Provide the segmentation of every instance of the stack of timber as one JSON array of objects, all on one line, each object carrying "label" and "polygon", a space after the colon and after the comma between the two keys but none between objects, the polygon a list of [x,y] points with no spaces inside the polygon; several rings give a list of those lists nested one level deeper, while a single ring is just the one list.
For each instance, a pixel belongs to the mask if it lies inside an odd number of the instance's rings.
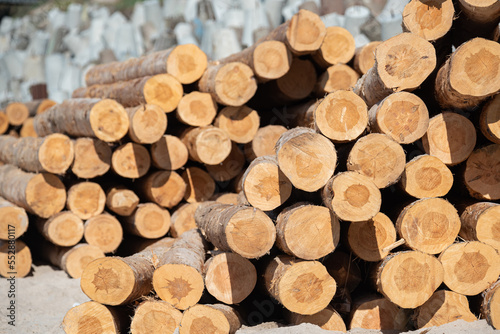
[{"label": "stack of timber", "polygon": [[[287,324],[314,323],[326,329],[343,331],[358,327],[381,330],[405,330],[440,325],[458,319],[472,321],[482,317],[499,329],[500,233],[500,152],[497,105],[500,86],[500,43],[475,36],[439,62],[437,42],[455,26],[445,24],[451,0],[440,7],[432,2],[413,0],[405,8],[415,17],[405,16],[405,32],[363,51],[354,49],[352,36],[344,29],[327,29],[318,15],[304,9],[249,48],[217,61],[207,61],[202,50],[189,45],[190,62],[172,70],[185,58],[175,60],[174,49],[96,67],[87,75],[87,87],[78,88],[71,98],[34,117],[33,124],[39,138],[1,137],[0,207],[13,223],[0,221],[2,226],[15,224],[18,235],[33,221],[24,242],[1,233],[2,245],[31,249],[75,277],[81,277],[82,291],[92,300],[69,310],[62,323],[66,333],[75,333],[98,324],[112,332],[173,332],[178,326],[181,333],[234,332],[241,326],[272,320]],[[178,74],[197,67],[204,68],[188,79]],[[436,28],[427,18],[441,15],[444,23]],[[367,52],[374,57],[367,70]],[[445,32],[427,33],[434,28]]]}]

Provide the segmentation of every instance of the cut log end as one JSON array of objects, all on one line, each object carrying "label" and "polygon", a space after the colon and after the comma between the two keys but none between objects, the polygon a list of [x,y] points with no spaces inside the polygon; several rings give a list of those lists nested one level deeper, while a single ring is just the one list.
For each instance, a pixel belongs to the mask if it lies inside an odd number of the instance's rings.
[{"label": "cut log end", "polygon": [[25,120],[30,116],[29,114],[29,110],[26,105],[20,102],[14,102],[9,104],[8,104],[5,110],[6,115],[8,119],[8,121],[11,125],[16,126],[22,125]]},{"label": "cut log end", "polygon": [[354,68],[362,75],[366,73],[371,68],[375,65],[375,48],[383,42],[379,41],[372,41],[366,45],[356,50],[356,53],[354,59]]},{"label": "cut log end", "polygon": [[337,64],[346,64],[351,60],[355,53],[355,41],[353,36],[347,29],[336,26],[331,26],[326,28],[326,34],[322,43],[318,51],[313,54],[313,59],[321,66],[326,67]]},{"label": "cut log end", "polygon": [[73,142],[65,135],[56,133],[45,137],[43,142],[38,152],[38,158],[43,168],[48,172],[56,174],[64,174],[71,165],[74,159],[74,149]]},{"label": "cut log end", "polygon": [[286,127],[279,125],[268,125],[258,129],[251,143],[246,144],[245,149],[245,154],[248,161],[251,161],[258,157],[268,155],[274,155],[275,151],[274,147],[279,138],[283,133],[287,131]]},{"label": "cut log end", "polygon": [[[31,252],[29,248],[23,241],[19,240],[15,240],[14,242],[8,241],[0,241],[0,275],[7,278],[12,277],[22,278],[29,274],[31,270],[32,261],[32,257]],[[15,263],[12,263],[12,251],[16,252],[15,253]]]},{"label": "cut log end", "polygon": [[194,91],[182,97],[177,107],[176,114],[177,117],[181,122],[191,126],[206,126],[211,124],[217,113],[217,105],[210,94]]},{"label": "cut log end", "polygon": [[139,203],[139,198],[132,190],[121,187],[113,187],[108,190],[106,196],[106,205],[108,209],[119,215],[124,216],[128,216],[132,214],[136,208]]},{"label": "cut log end", "polygon": [[310,323],[316,325],[325,330],[333,331],[346,332],[346,326],[343,319],[335,309],[330,305],[323,310],[311,315],[303,315],[295,313],[289,313],[288,320],[291,325],[299,325],[303,323]]},{"label": "cut log end", "polygon": [[114,252],[119,246],[122,241],[123,235],[123,230],[121,225],[115,217],[108,214],[101,214],[91,218],[84,223],[84,237],[88,244],[97,246],[105,253]]},{"label": "cut log end", "polygon": [[231,140],[228,134],[222,129],[210,125],[210,126],[188,129],[181,137],[189,152],[189,156],[193,160],[210,165],[215,165],[220,163],[225,160],[231,151]]},{"label": "cut log end", "polygon": [[257,89],[257,84],[252,69],[243,63],[233,62],[224,65],[219,69],[215,77],[215,89],[214,87],[216,101],[224,105],[231,106],[241,106],[250,100],[250,99],[255,93]]},{"label": "cut log end", "polygon": [[74,143],[74,160],[71,168],[73,173],[80,178],[85,179],[89,179],[103,175],[111,168],[111,158],[112,152],[107,143],[98,139],[90,138],[77,138]]},{"label": "cut log end", "polygon": [[194,214],[197,208],[200,203],[196,202],[194,203],[187,203],[182,205],[172,214],[171,219],[171,225],[170,232],[173,238],[177,238],[181,236],[185,232],[197,228],[197,226],[194,218]]},{"label": "cut log end", "polygon": [[476,198],[486,200],[496,200],[500,199],[500,179],[498,178],[500,162],[500,144],[492,144],[479,149],[473,152],[472,153],[467,160],[464,176],[464,182],[471,195]]},{"label": "cut log end", "polygon": [[[484,136],[493,143],[500,144],[500,95],[496,95],[489,103],[485,105],[481,113],[479,124],[480,129]],[[1,124],[0,126],[0,134],[1,132]]]},{"label": "cut log end", "polygon": [[44,173],[34,175],[28,183],[25,191],[26,201],[33,213],[43,218],[47,218],[59,212],[64,208],[66,201],[66,191],[64,185],[59,178],[52,174]]},{"label": "cut log end", "polygon": [[319,49],[326,35],[326,29],[324,24],[318,15],[310,11],[301,9],[297,14],[295,14],[288,24],[286,32],[286,42],[292,52],[298,55],[310,53]]},{"label": "cut log end", "polygon": [[471,241],[477,240],[490,245],[500,251],[500,205],[492,202],[479,202],[467,207],[462,214],[461,217],[462,226],[460,232],[460,236],[466,240]]},{"label": "cut log end", "polygon": [[184,199],[189,203],[206,201],[214,194],[216,186],[215,182],[209,174],[203,170],[197,167],[189,167],[183,172],[182,177],[186,185],[184,196]]},{"label": "cut log end", "polygon": [[277,98],[280,103],[300,100],[309,96],[315,87],[317,80],[317,75],[313,63],[306,59],[294,58],[291,65],[290,69],[286,74],[275,81],[278,90],[278,94],[282,96]]},{"label": "cut log end", "polygon": [[95,301],[89,301],[72,308],[66,313],[62,323],[63,330],[68,334],[91,333],[91,332],[117,334],[120,333],[120,322],[115,313],[111,311],[111,309]]},{"label": "cut log end", "polygon": [[79,244],[67,251],[64,255],[62,261],[63,269],[73,278],[80,278],[84,270],[88,264],[94,260],[106,257],[104,253],[99,247],[86,244]]},{"label": "cut log end", "polygon": [[270,80],[277,79],[285,75],[289,71],[291,63],[291,55],[285,44],[279,41],[264,41],[256,46],[252,56],[253,56],[253,67],[256,76],[260,79],[265,81]]},{"label": "cut log end", "polygon": [[135,179],[144,176],[150,168],[150,156],[148,150],[142,145],[134,143],[127,143],[115,149],[111,158],[111,165],[114,172],[120,176],[126,178]]},{"label": "cut log end", "polygon": [[99,184],[94,182],[82,182],[72,186],[68,191],[67,204],[68,209],[81,219],[88,219],[102,213],[104,209],[106,200],[106,196],[103,190]]},{"label": "cut log end", "polygon": [[243,144],[251,142],[260,126],[260,119],[257,111],[245,106],[239,107],[226,107],[220,111],[215,121],[214,125],[227,133],[232,141]]},{"label": "cut log end", "polygon": [[17,206],[4,200],[0,196],[0,240],[7,240],[13,236],[15,240],[22,235],[27,231],[29,223],[28,216],[26,212],[23,208]]},{"label": "cut log end", "polygon": [[169,170],[176,170],[180,168],[186,164],[188,160],[188,151],[186,147],[182,141],[178,138],[174,136],[170,135],[164,135],[161,139],[154,143],[152,145],[150,150],[152,163],[155,167],[162,169]]},{"label": "cut log end", "polygon": [[132,334],[151,333],[174,333],[175,329],[179,327],[182,317],[182,313],[164,301],[150,300],[146,300],[138,305],[131,323],[130,330]]},{"label": "cut log end", "polygon": [[144,85],[143,92],[146,103],[156,105],[162,109],[167,113],[174,111],[178,105],[183,95],[183,88],[181,83],[171,75],[167,74],[159,74],[148,79]]},{"label": "cut log end", "polygon": [[233,309],[225,305],[195,305],[187,310],[183,315],[180,326],[179,334],[193,334],[216,333],[233,334],[241,327],[241,323],[237,315]]},{"label": "cut log end", "polygon": [[145,182],[141,186],[143,192],[149,200],[167,208],[171,208],[180,203],[184,196],[187,188],[186,183],[180,175],[175,172],[165,171],[158,171],[147,176]]},{"label": "cut log end", "polygon": [[356,85],[359,78],[359,74],[354,70],[350,66],[342,64],[336,64],[327,68],[327,69],[318,79],[318,81],[315,86],[315,95],[322,98],[325,94],[333,92],[337,90],[349,90]]},{"label": "cut log end", "polygon": [[359,328],[378,330],[393,330],[402,331],[406,330],[409,319],[407,312],[385,298],[374,298],[370,297],[366,300],[357,302],[355,307],[351,314],[350,329]]},{"label": "cut log end", "polygon": [[0,134],[4,134],[8,130],[9,126],[9,122],[7,114],[4,112],[0,112]]},{"label": "cut log end", "polygon": [[55,245],[60,246],[67,247],[76,245],[82,238],[84,233],[84,224],[80,217],[69,211],[63,211],[52,216],[47,220],[37,222],[38,227],[44,237]]},{"label": "cut log end", "polygon": [[224,182],[229,181],[233,179],[239,175],[242,171],[245,164],[245,158],[243,152],[241,151],[236,143],[232,142],[232,147],[231,152],[224,161],[217,165],[206,165],[206,169],[214,180],[220,182]]},{"label": "cut log end", "polygon": [[[20,137],[38,137],[34,127],[34,118],[32,117],[28,117],[23,123],[21,128],[19,132]],[[0,135],[2,132],[1,115],[0,116]]]},{"label": "cut log end", "polygon": [[166,71],[175,78],[182,84],[190,84],[198,80],[204,72],[208,63],[206,54],[197,46],[193,44],[182,44],[184,45],[179,45],[173,49],[166,61]]},{"label": "cut log end", "polygon": [[107,142],[114,142],[119,140],[127,134],[129,127],[129,119],[125,109],[116,101],[109,99],[104,99],[95,104],[90,111],[90,125],[96,137]]},{"label": "cut log end", "polygon": [[141,144],[151,144],[159,140],[165,132],[167,127],[167,118],[165,112],[157,105],[146,104],[135,108],[127,109],[130,118],[129,137],[135,142]]},{"label": "cut log end", "polygon": [[403,29],[422,37],[429,41],[434,41],[446,35],[451,28],[455,15],[454,5],[452,0],[439,1],[431,0],[416,0],[408,2],[403,11]]},{"label": "cut log end", "polygon": [[155,239],[160,238],[166,235],[170,228],[170,215],[168,211],[153,203],[139,204],[130,223],[132,227],[131,232],[144,238],[151,239]]}]

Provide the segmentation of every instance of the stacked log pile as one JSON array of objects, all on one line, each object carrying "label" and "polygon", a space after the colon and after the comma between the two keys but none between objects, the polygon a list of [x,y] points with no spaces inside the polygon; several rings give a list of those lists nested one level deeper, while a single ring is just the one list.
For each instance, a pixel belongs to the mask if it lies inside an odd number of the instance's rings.
[{"label": "stacked log pile", "polygon": [[[303,9],[249,48],[213,62],[198,47],[189,44],[187,56],[179,57],[179,47],[126,61],[95,66],[86,76],[87,86],[75,90],[72,97],[35,116],[32,124],[39,138],[0,137],[0,210],[7,211],[1,225],[15,225],[16,235],[1,244],[18,247],[18,277],[30,272],[30,248],[74,277],[81,277],[81,290],[92,300],[69,310],[62,323],[66,333],[81,333],[98,325],[112,332],[173,332],[178,326],[181,333],[234,332],[240,327],[271,320],[293,325],[308,321],[325,329],[345,331],[357,327],[382,330],[403,330],[444,324],[459,319],[474,321],[480,316],[499,329],[500,233],[500,147],[497,106],[500,87],[500,43],[474,36],[440,59],[437,46],[460,26],[432,25],[459,14],[450,0],[438,6],[423,0],[413,0],[404,8],[416,16],[404,24],[405,32],[371,47],[372,59],[355,48],[354,39],[345,28],[327,29],[318,15]],[[28,229],[24,241],[16,241],[31,220],[37,229]],[[6,259],[1,259],[0,275],[8,271]],[[427,20],[430,14],[443,20]]]}]

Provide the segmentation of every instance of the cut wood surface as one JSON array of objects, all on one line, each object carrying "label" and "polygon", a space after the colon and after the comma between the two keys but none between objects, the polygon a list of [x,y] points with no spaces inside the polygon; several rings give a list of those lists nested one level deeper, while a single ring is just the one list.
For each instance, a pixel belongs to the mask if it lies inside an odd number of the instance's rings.
[{"label": "cut wood surface", "polygon": [[237,254],[228,252],[213,255],[205,264],[205,285],[208,292],[219,301],[228,304],[238,304],[250,295],[256,285],[257,279],[257,272],[253,264],[247,259]]},{"label": "cut wood surface", "polygon": [[110,99],[68,99],[59,104],[55,105],[45,112],[36,116],[34,120],[34,126],[38,136],[43,137],[53,133],[64,133],[71,136],[82,137],[95,137],[107,142],[113,142],[121,139],[126,135],[129,127],[129,120],[126,112],[122,105],[115,101]]},{"label": "cut wood surface", "polygon": [[0,136],[0,161],[9,164],[17,166],[25,171],[34,172],[47,172],[57,174],[64,174],[71,165],[74,158],[74,149],[73,142],[65,134],[54,133],[42,138],[35,138],[31,137],[17,138],[10,136]]},{"label": "cut wood surface", "polygon": [[217,193],[219,194],[215,194],[211,199],[212,200],[214,200],[219,203],[226,204],[231,204],[236,205],[238,204],[238,200],[239,194],[235,193]]},{"label": "cut wood surface", "polygon": [[7,116],[8,121],[10,125],[17,126],[22,125],[22,124],[30,115],[28,107],[23,103],[19,102],[11,102],[13,103],[9,103],[5,109],[5,113]]},{"label": "cut wood surface", "polygon": [[158,141],[162,137],[166,130],[167,126],[167,118],[165,112],[158,105],[146,104],[131,108],[127,108],[126,110],[128,114],[130,123],[128,134],[133,141],[140,144],[151,144]]},{"label": "cut wood surface", "polygon": [[106,257],[104,253],[99,247],[83,243],[78,244],[72,247],[61,247],[48,243],[44,243],[43,246],[42,256],[48,259],[50,263],[62,269],[72,278],[80,278],[85,267],[93,260]]},{"label": "cut wood surface", "polygon": [[374,217],[380,210],[382,200],[380,191],[372,180],[368,177],[356,172],[345,172],[334,175],[326,184],[322,192],[323,203],[341,220],[356,222],[365,221]]},{"label": "cut wood surface", "polygon": [[497,250],[491,246],[478,241],[472,241],[470,242],[461,242],[451,245],[440,254],[439,259],[444,269],[444,278],[443,280],[447,287],[453,291],[461,294],[470,296],[479,294],[485,290],[493,283],[497,280],[500,274],[500,256]]},{"label": "cut wood surface", "polygon": [[12,165],[6,165],[0,166],[0,196],[9,201],[23,208],[29,212],[37,215],[43,218],[47,218],[59,212],[64,208],[66,201],[66,190],[63,183],[54,174],[44,173],[35,174],[25,172]]},{"label": "cut wood surface", "polygon": [[291,312],[288,314],[287,319],[291,325],[299,325],[303,323],[310,323],[316,325],[325,330],[333,331],[346,332],[346,326],[343,319],[335,309],[330,305],[325,308],[317,313],[310,315],[304,315]]},{"label": "cut wood surface", "polygon": [[[24,242],[20,240],[10,241],[4,241],[0,240],[0,276],[7,278],[15,277],[20,278],[27,276],[31,272],[32,259],[32,255],[30,249]],[[12,259],[8,257],[12,256],[13,251],[15,254],[15,260],[13,264]]]},{"label": "cut wood surface", "polygon": [[176,110],[176,116],[178,120],[185,124],[192,126],[206,126],[211,124],[217,113],[217,104],[209,93],[205,93],[194,91],[183,96],[180,100]]},{"label": "cut wood surface", "polygon": [[160,238],[166,235],[170,228],[170,212],[154,203],[140,203],[133,214],[122,219],[123,225],[127,232],[148,239],[155,239]]},{"label": "cut wood surface", "polygon": [[25,209],[14,204],[1,197],[0,198],[0,240],[9,240],[9,238],[17,239],[27,231],[29,223],[29,219]]},{"label": "cut wood surface", "polygon": [[246,258],[259,258],[269,252],[275,241],[276,237],[276,233],[274,225],[271,219],[262,211],[251,207],[236,205],[228,205],[210,201],[199,205],[195,213],[195,220],[198,227],[209,242],[222,251],[231,251],[240,255]]},{"label": "cut wood surface", "polygon": [[326,308],[333,297],[337,287],[335,280],[329,275],[325,267],[319,261],[312,261],[298,260],[288,256],[281,255],[272,259],[265,269],[264,278],[266,288],[270,295],[278,301],[288,310],[295,313],[306,315],[314,314]]},{"label": "cut wood surface", "polygon": [[97,246],[105,253],[109,253],[117,250],[122,241],[123,235],[123,228],[117,219],[113,216],[107,213],[103,213],[87,220],[84,224],[84,238],[88,244]]},{"label": "cut wood surface", "polygon": [[203,127],[194,127],[187,130],[182,134],[180,138],[188,150],[190,159],[192,160],[210,165],[216,165],[225,160],[231,151],[231,140],[228,134],[220,128],[210,125]]},{"label": "cut wood surface", "polygon": [[[34,117],[28,117],[23,123],[19,132],[20,137],[38,137],[34,128]],[[1,128],[1,124],[0,126]]]},{"label": "cut wood surface", "polygon": [[500,144],[492,144],[474,151],[472,153],[467,160],[464,175],[464,182],[471,196],[483,200],[496,200],[500,199],[500,180],[498,177],[498,169],[500,165]]},{"label": "cut wood surface", "polygon": [[492,96],[500,90],[500,77],[496,74],[500,72],[500,47],[499,43],[481,38],[474,38],[459,46],[451,55],[445,63],[439,70],[435,82],[435,95],[437,100],[442,108],[455,108],[460,109],[473,108],[490,96]]},{"label": "cut wood surface", "polygon": [[500,328],[500,279],[494,283],[486,290],[484,292],[482,296],[483,298],[481,306],[481,314],[493,328],[498,329]]},{"label": "cut wood surface", "polygon": [[438,158],[433,156],[424,154],[417,156],[407,163],[406,164],[399,183],[404,191],[410,195],[417,198],[438,197],[444,196],[451,190],[454,180],[453,175],[449,168]]},{"label": "cut wood surface", "polygon": [[132,58],[126,61],[120,62],[113,62],[92,67],[87,73],[85,79],[87,86],[98,84],[108,84],[120,81],[125,81],[147,76],[167,73],[173,76],[183,84],[189,84],[194,82],[199,79],[205,70],[207,65],[207,56],[200,48],[193,44],[184,44],[137,58]]},{"label": "cut wood surface", "polygon": [[433,0],[412,0],[405,6],[402,14],[403,16],[403,22],[402,26],[404,31],[410,32],[424,38],[429,41],[435,41],[445,36],[451,28],[453,21],[455,18],[455,10],[452,0],[435,1]]},{"label": "cut wood surface", "polygon": [[168,251],[158,257],[158,263],[153,275],[153,286],[158,296],[163,300],[169,303],[176,308],[181,310],[185,310],[196,304],[200,299],[204,290],[203,269],[205,258],[206,244],[199,230],[195,229],[186,232],[179,238],[174,243]]},{"label": "cut wood surface", "polygon": [[437,290],[430,298],[430,299],[417,309],[414,317],[416,318],[416,324],[418,328],[424,328],[443,325],[452,322],[459,320],[470,322],[477,320],[476,316],[470,311],[469,304],[466,296],[455,292],[443,290]]},{"label": "cut wood surface", "polygon": [[383,99],[395,91],[411,91],[419,87],[426,78],[434,71],[436,64],[436,53],[432,44],[421,37],[417,35],[409,33],[402,33],[383,42],[375,48],[375,64],[361,77],[353,91],[363,98],[369,107]]},{"label": "cut wood surface", "polygon": [[320,48],[315,52],[312,55],[313,60],[319,65],[324,68],[337,64],[346,64],[353,58],[355,51],[355,41],[353,36],[347,29],[336,26],[331,26],[326,28],[326,33]]},{"label": "cut wood surface", "polygon": [[197,228],[196,222],[194,218],[194,214],[196,210],[200,203],[198,201],[193,203],[185,203],[179,206],[173,213],[171,217],[170,233],[172,237],[177,238],[181,236],[185,232]]},{"label": "cut wood surface", "polygon": [[245,106],[238,107],[226,107],[220,110],[214,122],[214,125],[226,132],[231,140],[236,143],[244,144],[252,141],[260,125],[260,119],[257,111]]},{"label": "cut wood surface", "polygon": [[86,138],[83,137],[75,139],[74,143],[74,160],[71,169],[74,174],[80,178],[85,179],[91,179],[105,174],[111,168],[111,161],[112,151],[108,144],[105,142],[95,138]]},{"label": "cut wood surface", "polygon": [[186,186],[184,195],[184,199],[189,203],[206,201],[211,198],[214,193],[216,189],[216,185],[214,180],[207,172],[200,168],[196,167],[190,167],[186,168],[182,174],[182,178]]},{"label": "cut wood surface", "polygon": [[484,136],[493,143],[500,144],[500,95],[496,95],[484,106],[481,112],[479,123],[479,127]]},{"label": "cut wood surface", "polygon": [[406,206],[399,215],[395,223],[398,235],[402,237],[409,248],[431,254],[438,254],[454,242],[460,230],[461,226],[460,219],[454,206],[444,199],[438,198],[425,198],[416,201]]},{"label": "cut wood surface", "polygon": [[429,126],[429,112],[424,102],[417,96],[411,93],[405,92],[397,92],[390,95],[370,108],[369,113],[370,132],[384,133],[400,144],[410,144],[421,138],[426,132]]},{"label": "cut wood surface", "polygon": [[114,149],[111,159],[111,166],[113,171],[120,176],[126,178],[135,179],[144,176],[149,170],[151,163],[149,152],[144,146],[136,143],[129,142]]},{"label": "cut wood surface", "polygon": [[208,64],[207,69],[199,80],[198,85],[200,92],[210,93],[216,102],[228,106],[241,106],[250,100],[257,90],[257,83],[251,68],[243,63],[237,62],[223,63],[216,62]]},{"label": "cut wood surface", "polygon": [[118,334],[127,329],[129,320],[122,310],[115,309],[112,307],[106,306],[94,301],[89,301],[73,307],[66,314],[62,322],[62,327],[66,334],[71,334],[90,333],[97,330],[101,330],[103,333]]},{"label": "cut wood surface", "polygon": [[388,300],[402,308],[415,308],[422,305],[428,300],[443,281],[444,273],[443,266],[439,260],[433,256],[419,251],[406,251],[392,254],[386,257],[376,268],[376,280],[377,290],[385,296]]},{"label": "cut wood surface", "polygon": [[349,66],[344,64],[336,64],[327,68],[318,78],[318,80],[314,88],[314,92],[317,97],[322,97],[326,94],[333,92],[337,90],[349,90],[356,85],[359,78],[359,74],[353,69]]},{"label": "cut wood surface", "polygon": [[465,117],[457,113],[449,112],[443,112],[430,119],[427,132],[422,138],[422,142],[425,152],[430,155],[437,157],[447,165],[455,165],[466,160],[472,152],[476,143],[476,131],[472,122]]},{"label": "cut wood surface", "polygon": [[310,192],[315,191],[323,187],[333,174],[337,160],[337,156],[334,145],[325,137],[311,129],[299,127],[283,133],[276,144],[276,154],[279,166],[281,170],[290,181],[295,188]]},{"label": "cut wood surface", "polygon": [[403,331],[407,329],[409,318],[408,312],[391,302],[387,299],[376,296],[371,296],[361,300],[357,301],[350,316],[350,329],[359,328],[379,330],[392,330]]},{"label": "cut wood surface", "polygon": [[150,201],[154,202],[161,206],[168,208],[172,208],[181,202],[185,194],[187,186],[186,183],[180,175],[173,171],[156,171],[146,176],[138,186],[138,190]]},{"label": "cut wood surface", "polygon": [[376,47],[382,43],[382,41],[373,41],[361,47],[356,49],[353,64],[354,68],[362,75],[366,73],[369,69],[373,67],[375,63],[375,51]]},{"label": "cut wood surface", "polygon": [[277,159],[274,154],[266,156],[261,156],[255,159],[251,162],[241,180],[242,188],[247,201],[254,207],[265,211],[274,210],[286,201],[290,197],[293,187],[289,180],[279,168]]},{"label": "cut wood surface", "polygon": [[46,111],[47,110],[51,107],[57,104],[56,102],[50,99],[38,99],[32,101],[26,102],[24,103],[28,109],[29,111],[30,116],[35,116],[36,114],[40,114]]},{"label": "cut wood surface", "polygon": [[84,232],[84,224],[81,218],[69,211],[62,211],[52,216],[48,219],[40,219],[35,220],[35,225],[42,236],[53,244],[57,246],[67,247],[76,245],[82,239]]},{"label": "cut wood surface", "polygon": [[337,217],[333,215],[329,209],[323,206],[318,206],[300,202],[290,207],[283,209],[276,219],[276,244],[284,253],[306,260],[315,260],[321,258],[334,251],[339,242],[340,236],[340,225]]},{"label": "cut wood surface", "polygon": [[157,333],[174,334],[175,329],[179,327],[182,317],[182,313],[168,303],[160,300],[145,300],[138,305],[135,309],[135,313],[130,326],[130,333],[135,334]]},{"label": "cut wood surface", "polygon": [[81,219],[88,219],[102,213],[104,209],[106,200],[106,196],[100,184],[93,182],[81,182],[69,187],[67,194],[67,201],[66,205],[69,210]]},{"label": "cut wood surface", "polygon": [[8,130],[9,126],[9,123],[8,118],[5,112],[1,111],[0,112],[0,134],[4,134]]},{"label": "cut wood surface", "polygon": [[379,211],[373,218],[366,221],[351,223],[349,226],[347,237],[349,247],[355,255],[363,260],[373,262],[382,260],[391,252],[391,247],[396,241],[396,230],[391,219]]},{"label": "cut wood surface", "polygon": [[135,193],[135,192],[123,186],[115,186],[108,189],[106,193],[106,205],[108,209],[119,215],[124,216],[128,216],[132,214],[136,208],[139,203],[139,197]]},{"label": "cut wood surface", "polygon": [[222,182],[230,181],[239,175],[242,171],[245,164],[245,157],[243,153],[235,142],[232,142],[232,146],[231,153],[220,164],[216,165],[205,165],[206,169],[210,175],[215,181]]},{"label": "cut wood surface", "polygon": [[222,334],[233,334],[241,327],[242,323],[238,313],[230,306],[222,304],[200,304],[192,307],[185,311],[181,320],[179,334],[203,334],[209,331]]},{"label": "cut wood surface", "polygon": [[286,127],[279,125],[267,125],[258,129],[252,141],[245,145],[245,155],[248,161],[251,161],[258,157],[268,155],[274,155],[275,151],[274,147],[279,138],[283,133],[287,131]]},{"label": "cut wood surface", "polygon": [[150,149],[151,159],[152,164],[157,168],[161,169],[170,170],[176,170],[180,168],[185,165],[188,160],[188,151],[185,145],[178,137],[171,135],[166,134],[162,137],[156,142],[152,144]]},{"label": "cut wood surface", "polygon": [[467,206],[460,216],[461,222],[461,228],[459,233],[461,237],[468,241],[474,241],[476,240],[492,246],[500,252],[500,204],[489,202],[478,202],[471,205]]}]

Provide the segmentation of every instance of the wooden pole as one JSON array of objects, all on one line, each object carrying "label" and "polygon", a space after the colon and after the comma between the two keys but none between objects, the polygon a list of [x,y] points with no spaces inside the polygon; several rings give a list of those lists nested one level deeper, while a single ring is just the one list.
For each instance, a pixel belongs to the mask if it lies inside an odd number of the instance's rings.
[{"label": "wooden pole", "polygon": [[35,225],[42,236],[56,246],[68,247],[76,245],[82,239],[84,232],[84,225],[82,220],[75,214],[69,211],[62,211],[52,216],[48,219],[39,219],[35,220]]},{"label": "wooden pole", "polygon": [[166,134],[156,142],[151,145],[150,152],[152,165],[159,169],[170,170],[176,170],[184,166],[188,160],[188,151],[185,145],[178,137]]},{"label": "wooden pole", "polygon": [[103,213],[87,220],[84,224],[84,237],[87,243],[98,247],[105,253],[110,253],[117,250],[122,241],[123,235],[123,228],[117,219],[113,216],[107,213]]},{"label": "wooden pole", "polygon": [[14,204],[1,197],[0,198],[0,240],[9,240],[9,236],[11,238],[17,239],[27,231],[29,223],[28,215],[26,213],[25,209]]},{"label": "wooden pole", "polygon": [[216,333],[227,334],[233,334],[243,325],[238,314],[232,307],[222,304],[207,304],[203,305],[199,304],[190,308],[184,312],[183,317],[181,321],[179,333],[182,334],[200,334],[207,333],[207,331],[212,331]]},{"label": "wooden pole", "polygon": [[111,161],[112,151],[109,145],[105,142],[95,138],[89,138],[81,137],[74,140],[74,160],[71,169],[76,176],[83,179],[91,179],[105,174],[111,168]]},{"label": "wooden pole", "polygon": [[121,177],[133,179],[139,178],[145,175],[149,170],[151,162],[149,152],[143,145],[135,143],[129,142],[114,149],[111,159],[111,166],[113,171]]},{"label": "wooden pole", "polygon": [[467,206],[460,216],[461,222],[461,228],[459,233],[461,237],[468,241],[474,241],[476,240],[492,246],[500,252],[500,236],[497,231],[500,229],[500,204],[489,202],[478,202],[471,205]]},{"label": "wooden pole", "polygon": [[178,120],[185,124],[196,127],[207,126],[211,124],[217,113],[217,104],[209,93],[205,93],[194,91],[183,96],[179,102],[176,111],[176,116]]},{"label": "wooden pole", "polygon": [[231,140],[236,143],[243,144],[251,142],[260,126],[260,120],[258,112],[246,106],[239,107],[226,107],[220,110],[214,122],[214,125],[226,132]]},{"label": "wooden pole", "polygon": [[154,203],[141,203],[131,215],[123,218],[122,220],[123,226],[128,233],[149,239],[155,239],[160,238],[166,235],[170,228],[170,215],[168,211]]},{"label": "wooden pole", "polygon": [[138,305],[135,309],[135,313],[130,326],[130,331],[132,334],[157,333],[173,334],[180,324],[182,317],[182,313],[168,303],[160,300],[145,300]]},{"label": "wooden pole", "polygon": [[140,193],[149,201],[154,202],[161,206],[168,208],[172,208],[181,202],[184,196],[187,186],[182,177],[174,171],[156,171],[146,176],[137,186]]},{"label": "wooden pole", "polygon": [[227,158],[231,151],[231,140],[228,134],[222,129],[210,125],[204,127],[190,128],[183,133],[180,138],[186,146],[188,150],[190,159],[199,162],[211,165],[219,164]]},{"label": "wooden pole", "polygon": [[128,134],[131,140],[139,144],[151,144],[158,141],[164,134],[167,128],[167,118],[165,112],[157,105],[146,104],[141,106],[126,109],[130,123]]},{"label": "wooden pole", "polygon": [[186,189],[184,195],[184,199],[189,203],[206,201],[211,198],[215,191],[216,185],[214,179],[206,172],[204,170],[197,167],[190,167],[186,168],[182,174],[182,178],[186,185]]},{"label": "wooden pole", "polygon": [[464,175],[464,182],[471,196],[483,200],[496,200],[500,199],[500,180],[496,177],[497,173],[495,169],[500,160],[500,144],[492,144],[479,149],[472,152],[467,160]]}]

